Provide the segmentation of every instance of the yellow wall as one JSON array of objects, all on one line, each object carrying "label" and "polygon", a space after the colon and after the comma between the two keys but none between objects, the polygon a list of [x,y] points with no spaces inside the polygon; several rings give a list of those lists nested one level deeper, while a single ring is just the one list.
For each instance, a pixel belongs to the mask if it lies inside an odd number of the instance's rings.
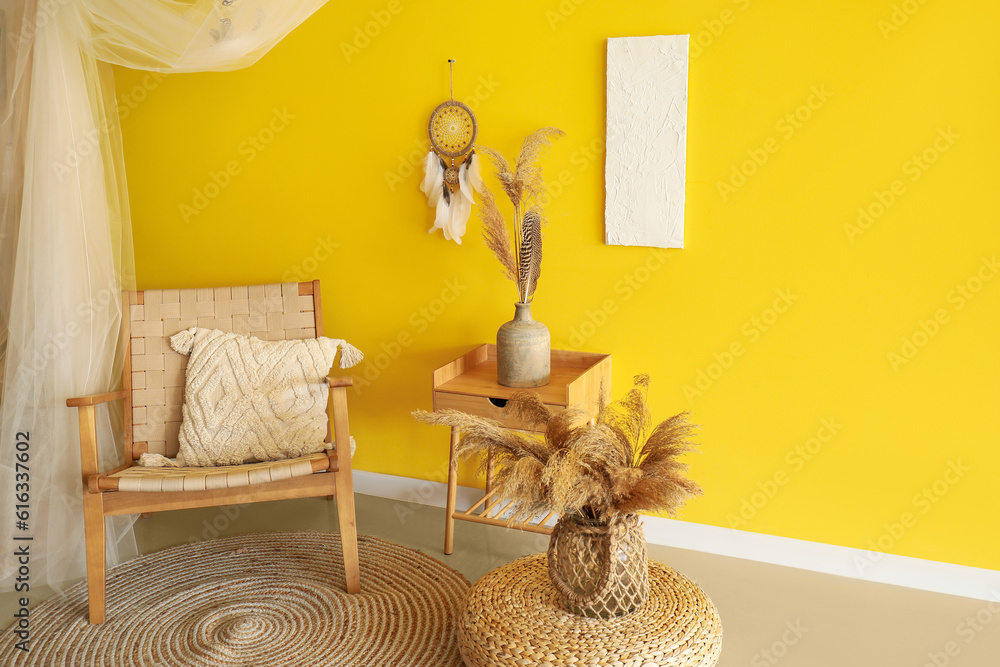
[{"label": "yellow wall", "polygon": [[[702,427],[703,454],[691,457],[691,473],[706,489],[681,515],[690,521],[989,568],[1000,568],[996,535],[1000,357],[996,343],[1000,314],[997,109],[1000,105],[1000,4],[986,0],[813,3],[749,0],[614,3],[595,0],[476,2],[374,0],[325,6],[252,69],[237,72],[164,76],[118,70],[140,287],[193,286],[322,278],[327,332],[358,344],[369,356],[357,375],[370,381],[351,397],[358,469],[442,480],[445,433],[413,422],[409,410],[430,407],[430,370],[492,336],[511,315],[515,295],[472,224],[462,247],[427,234],[433,216],[417,187],[429,113],[448,94],[447,57],[456,57],[455,94],[477,110],[481,142],[513,156],[523,135],[544,124],[567,131],[545,164],[554,191],[535,315],[549,326],[555,346],[613,353],[616,395],[641,371],[652,374],[655,417],[690,409]],[[611,247],[603,245],[603,156],[606,37],[692,33],[690,80],[685,250]],[[876,214],[859,226],[859,206]]]}]

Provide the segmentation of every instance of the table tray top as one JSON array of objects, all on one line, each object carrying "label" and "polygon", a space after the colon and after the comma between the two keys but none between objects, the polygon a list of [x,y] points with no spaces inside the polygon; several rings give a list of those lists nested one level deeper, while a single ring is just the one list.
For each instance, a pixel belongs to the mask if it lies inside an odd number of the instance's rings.
[{"label": "table tray top", "polygon": [[[492,344],[483,344],[462,357],[434,371],[434,391],[501,399],[507,399],[522,389],[501,386],[497,382],[496,346]],[[609,363],[610,355],[584,352],[553,350],[551,358],[551,378],[549,384],[529,390],[538,393],[543,403],[564,407],[570,405],[570,386],[594,374],[600,382],[599,371],[603,361]]]}]

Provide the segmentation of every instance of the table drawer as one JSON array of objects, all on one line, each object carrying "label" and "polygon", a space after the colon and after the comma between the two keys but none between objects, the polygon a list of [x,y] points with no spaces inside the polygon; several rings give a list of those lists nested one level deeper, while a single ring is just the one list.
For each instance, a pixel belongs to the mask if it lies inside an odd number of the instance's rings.
[{"label": "table drawer", "polygon": [[[453,409],[471,414],[496,420],[508,428],[524,430],[539,431],[545,430],[540,425],[528,428],[516,421],[505,417],[503,408],[506,404],[506,400],[497,398],[492,399],[487,397],[443,392],[434,392],[434,410]],[[548,405],[550,412],[556,412],[566,406]]]}]

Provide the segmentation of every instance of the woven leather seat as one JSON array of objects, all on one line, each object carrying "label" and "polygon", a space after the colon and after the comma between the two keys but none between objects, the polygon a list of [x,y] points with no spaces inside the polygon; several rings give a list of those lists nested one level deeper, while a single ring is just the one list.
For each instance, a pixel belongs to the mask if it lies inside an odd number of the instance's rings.
[{"label": "woven leather seat", "polygon": [[[148,290],[124,294],[123,346],[127,349],[122,391],[69,399],[66,404],[79,410],[86,536],[89,615],[91,623],[103,623],[105,612],[105,520],[107,516],[314,496],[336,497],[348,593],[360,592],[360,584],[346,391],[352,384],[351,378],[326,378],[330,391],[327,438],[330,450],[293,459],[221,467],[142,467],[135,464],[147,452],[173,458],[178,452],[187,356],[175,352],[168,343],[171,335],[191,327],[201,327],[254,336],[263,340],[301,339],[322,336],[323,324],[318,280],[311,282],[200,289]],[[102,473],[98,467],[95,410],[99,404],[124,399],[125,427],[123,437],[125,466]]]},{"label": "woven leather seat", "polygon": [[326,454],[318,453],[297,458],[212,468],[200,467],[176,467],[172,468],[132,466],[123,470],[92,478],[100,490],[112,490],[146,492],[192,491],[244,487],[312,474],[329,468],[330,460]]}]

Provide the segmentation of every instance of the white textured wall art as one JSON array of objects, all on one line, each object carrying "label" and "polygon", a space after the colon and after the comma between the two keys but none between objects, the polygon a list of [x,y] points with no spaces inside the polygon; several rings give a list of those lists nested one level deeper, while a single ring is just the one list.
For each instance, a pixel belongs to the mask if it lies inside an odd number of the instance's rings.
[{"label": "white textured wall art", "polygon": [[606,244],[683,248],[684,217],[688,52],[688,35],[612,38],[608,40],[607,76],[606,203]]}]

